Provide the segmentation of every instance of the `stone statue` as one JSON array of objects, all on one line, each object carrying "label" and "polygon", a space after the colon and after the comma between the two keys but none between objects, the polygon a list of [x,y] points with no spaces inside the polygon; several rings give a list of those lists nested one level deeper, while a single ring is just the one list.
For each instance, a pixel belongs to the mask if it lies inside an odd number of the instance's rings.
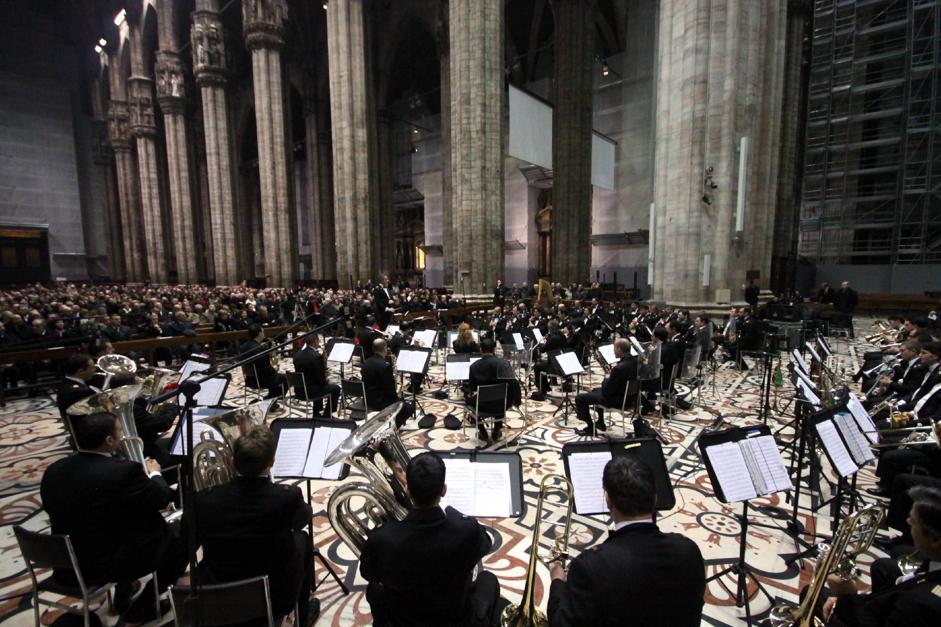
[{"label": "stone statue", "polygon": [[544,190],[540,193],[539,202],[540,208],[536,211],[535,219],[539,240],[539,260],[538,271],[540,277],[546,277],[551,275],[552,233],[552,213],[551,190]]}]

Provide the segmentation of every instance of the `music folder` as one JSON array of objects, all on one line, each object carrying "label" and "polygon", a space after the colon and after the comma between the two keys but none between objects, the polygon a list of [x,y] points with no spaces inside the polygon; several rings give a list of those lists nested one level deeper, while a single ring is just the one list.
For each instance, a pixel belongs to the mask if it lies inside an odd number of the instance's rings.
[{"label": "music folder", "polygon": [[451,354],[447,356],[445,366],[445,377],[447,381],[465,381],[469,379],[470,366],[482,357],[460,352],[459,354]]},{"label": "music folder", "polygon": [[416,331],[413,335],[412,345],[418,347],[433,348],[437,339],[438,331],[434,329],[428,329]]},{"label": "music folder", "polygon": [[573,487],[575,512],[581,515],[607,514],[608,510],[604,500],[602,479],[605,465],[614,457],[632,457],[645,463],[653,471],[656,494],[656,510],[663,511],[671,509],[676,505],[676,500],[660,443],[654,437],[590,442],[569,442],[562,447],[562,457],[566,475],[572,483]]},{"label": "music folder", "polygon": [[839,475],[844,478],[854,474],[863,466],[876,460],[866,438],[852,414],[843,403],[825,409],[814,414],[811,419],[819,441],[829,462]]},{"label": "music folder", "polygon": [[327,361],[340,363],[344,364],[349,363],[352,358],[356,345],[354,342],[342,340],[334,340],[330,346],[328,354]]},{"label": "music folder", "polygon": [[456,450],[452,451],[434,451],[444,462],[446,469],[445,481],[448,491],[441,501],[441,508],[450,506],[468,516],[491,518],[502,518],[519,517],[522,509],[522,465],[520,455],[515,452],[490,452]]},{"label": "music folder", "polygon": [[[614,350],[614,343],[603,345],[598,347],[598,352],[604,360],[606,365],[610,366],[613,365],[619,361],[615,355]],[[634,350],[632,346],[632,353]]]},{"label": "music folder", "polygon": [[[220,406],[230,380],[227,376],[218,376],[206,380],[200,383],[200,388],[194,396],[195,401],[197,406]],[[183,394],[178,394],[178,403],[181,405],[185,404],[185,398]]]},{"label": "music folder", "polygon": [[565,351],[549,357],[555,361],[559,372],[566,376],[570,376],[583,373],[584,371],[576,353],[572,351]]},{"label": "music folder", "polygon": [[348,464],[340,463],[329,466],[323,465],[327,456],[356,429],[355,421],[331,419],[325,420],[302,420],[286,418],[280,418],[273,421],[270,427],[276,438],[275,462],[271,470],[271,478],[284,479],[320,479],[337,480],[345,478],[349,471]]},{"label": "music folder", "polygon": [[793,484],[769,427],[763,425],[754,427],[736,427],[713,433],[703,433],[698,440],[698,445],[717,498],[724,503],[732,503],[746,501],[760,496],[793,489]]},{"label": "music folder", "polygon": [[[198,407],[193,409],[193,430],[194,440],[197,444],[201,441],[203,432],[209,432],[219,442],[225,441],[222,432],[200,420],[219,414],[228,412],[234,409],[226,407]],[[182,456],[186,454],[185,448],[187,433],[186,423],[187,424],[185,413],[178,421],[171,440],[170,455],[175,456]]]},{"label": "music folder", "polygon": [[431,348],[417,347],[411,346],[401,348],[396,359],[395,368],[396,372],[405,372],[415,374],[424,374],[430,362]]}]

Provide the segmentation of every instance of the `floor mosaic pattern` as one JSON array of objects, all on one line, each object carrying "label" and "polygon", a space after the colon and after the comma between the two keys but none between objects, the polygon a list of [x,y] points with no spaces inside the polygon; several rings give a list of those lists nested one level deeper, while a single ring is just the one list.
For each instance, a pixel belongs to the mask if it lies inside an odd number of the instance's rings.
[{"label": "floor mosaic pattern", "polygon": [[[744,372],[720,366],[714,376],[707,374],[704,385],[690,393],[695,407],[657,425],[667,442],[663,447],[678,504],[659,518],[660,529],[684,534],[700,544],[709,576],[736,561],[738,556],[741,506],[718,503],[694,442],[703,429],[713,425],[719,412],[727,425],[756,425],[762,376],[757,367]],[[17,523],[33,530],[48,530],[48,519],[42,510],[37,488],[46,467],[69,452],[53,398],[44,396],[12,401],[0,410],[0,620],[3,625],[31,625],[33,620],[28,593],[30,582],[11,528]],[[560,447],[576,438],[574,410],[566,423],[563,413],[555,414],[562,396],[555,391],[546,402],[527,401],[529,425],[514,413],[508,423],[512,435],[524,429],[517,448],[523,462],[525,506],[519,519],[482,519],[495,539],[492,552],[484,559],[484,567],[497,574],[504,596],[514,602],[520,599],[527,569],[539,481],[548,473],[563,473]],[[747,561],[764,586],[777,599],[793,601],[812,575],[812,559],[786,565],[787,558],[801,550],[784,528],[792,507],[781,494],[759,499],[750,511],[746,551]],[[352,590],[346,596],[330,578],[316,592],[323,605],[318,625],[338,626],[370,624],[369,607],[365,600],[365,581],[358,576],[357,560],[338,538],[325,516],[326,503],[337,482],[312,481],[315,544]],[[443,364],[432,365],[422,406],[440,418],[434,429],[418,429],[412,420],[401,435],[409,450],[448,450],[475,445],[459,431],[444,430],[441,418],[450,411],[460,414],[459,396],[452,388],[449,400],[436,400],[426,393],[442,386]],[[708,584],[702,625],[745,625],[744,609],[735,606],[735,575],[729,575]],[[574,515],[569,552],[576,553],[603,540],[609,527],[606,518]],[[793,437],[790,395],[786,388],[772,391],[773,416],[769,423],[786,445]],[[825,507],[814,516],[809,508],[829,496],[829,489],[808,496],[806,485],[801,497],[800,519],[805,528],[827,534],[830,520]],[[866,346],[859,340],[835,339],[830,341],[848,372]],[[748,589],[754,622],[766,617],[771,604],[751,580]],[[540,565],[536,597],[544,609],[549,571]],[[237,374],[227,394],[233,406],[242,400],[241,376]],[[552,547],[556,528],[544,526],[540,544],[543,555]],[[595,363],[584,387],[598,386],[604,373]],[[873,485],[871,466],[859,473],[860,488]],[[42,623],[51,624],[57,614],[46,611]],[[863,559],[864,563],[882,554],[875,548]],[[546,507],[557,518],[561,508],[551,503]],[[114,624],[114,617],[104,616],[106,624]],[[358,480],[355,470],[346,481]],[[326,574],[318,564],[318,579]]]}]

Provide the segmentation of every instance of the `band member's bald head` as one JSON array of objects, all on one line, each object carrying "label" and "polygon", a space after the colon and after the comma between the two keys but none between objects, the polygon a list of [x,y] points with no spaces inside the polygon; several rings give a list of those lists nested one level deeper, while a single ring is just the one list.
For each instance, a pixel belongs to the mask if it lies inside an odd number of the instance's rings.
[{"label": "band member's bald head", "polygon": [[387,344],[385,340],[380,338],[376,338],[372,343],[373,353],[378,355],[385,356],[387,351]]},{"label": "band member's bald head", "polygon": [[616,354],[619,358],[622,358],[630,353],[630,342],[625,338],[619,338],[614,342],[614,346]]}]

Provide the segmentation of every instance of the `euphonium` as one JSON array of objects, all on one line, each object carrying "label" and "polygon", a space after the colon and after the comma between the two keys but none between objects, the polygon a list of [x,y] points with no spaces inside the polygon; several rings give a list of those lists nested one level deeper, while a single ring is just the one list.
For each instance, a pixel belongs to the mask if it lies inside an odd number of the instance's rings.
[{"label": "euphonium", "polygon": [[142,383],[134,383],[89,396],[77,402],[68,408],[66,413],[71,416],[77,416],[88,415],[103,412],[114,412],[120,421],[124,435],[121,442],[129,459],[144,465],[143,441],[138,435],[133,409],[134,403],[141,390]]},{"label": "euphonium", "polygon": [[548,562],[567,559],[568,539],[570,535],[573,506],[573,485],[564,475],[550,474],[543,478],[541,483],[535,518],[530,557],[525,586],[520,603],[508,605],[501,614],[500,621],[501,627],[543,627],[549,624],[547,616],[535,606],[535,592],[536,570],[539,560],[539,545],[541,533],[543,505],[547,495],[553,492],[560,493],[567,502],[563,533],[556,536],[555,543]]},{"label": "euphonium", "polygon": [[109,388],[111,379],[115,376],[122,378],[132,377],[137,372],[137,364],[131,359],[123,355],[117,354],[102,355],[96,362],[97,368],[106,375],[105,381],[102,387],[103,391]]}]

